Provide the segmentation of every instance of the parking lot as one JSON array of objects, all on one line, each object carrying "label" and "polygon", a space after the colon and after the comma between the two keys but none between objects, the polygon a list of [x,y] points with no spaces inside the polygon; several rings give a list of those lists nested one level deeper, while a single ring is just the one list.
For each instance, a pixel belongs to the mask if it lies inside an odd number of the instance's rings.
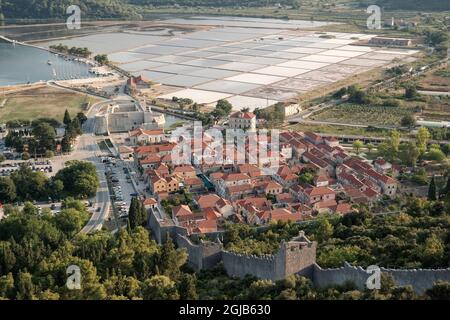
[{"label": "parking lot", "polygon": [[111,194],[113,202],[115,208],[119,218],[125,219],[128,215],[129,205],[130,207],[131,199],[135,196],[137,196],[135,189],[133,187],[130,174],[128,169],[119,162],[112,160],[111,162],[106,164],[106,174],[108,178],[111,189]]},{"label": "parking lot", "polygon": [[9,176],[15,171],[19,170],[22,165],[25,165],[31,168],[33,172],[40,171],[49,174],[53,172],[53,165],[51,161],[49,160],[42,160],[38,161],[7,161],[1,164],[0,167],[0,176]]}]

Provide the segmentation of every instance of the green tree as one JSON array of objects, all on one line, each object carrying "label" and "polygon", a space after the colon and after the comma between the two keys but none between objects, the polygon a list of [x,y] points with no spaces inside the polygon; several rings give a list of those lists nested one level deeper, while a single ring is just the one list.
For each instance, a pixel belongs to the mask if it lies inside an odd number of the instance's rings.
[{"label": "green tree", "polygon": [[180,278],[180,279],[178,287],[178,291],[180,296],[180,300],[197,300],[198,298],[197,290],[196,285],[197,280],[195,275],[185,274],[184,273]]},{"label": "green tree", "polygon": [[417,125],[415,117],[411,115],[404,115],[406,116],[402,117],[401,122],[400,121],[401,126],[409,128],[412,128]]},{"label": "green tree", "polygon": [[108,63],[109,61],[108,56],[105,54],[99,54],[94,57],[94,60],[101,65],[104,65]]},{"label": "green tree", "polygon": [[67,153],[71,152],[71,139],[65,134],[61,142],[61,149],[63,153]]},{"label": "green tree", "polygon": [[429,299],[436,300],[450,300],[450,282],[438,281],[433,285],[433,287],[427,290],[426,291],[426,295],[431,298]]},{"label": "green tree", "polygon": [[444,246],[441,240],[436,234],[431,234],[426,240],[424,245],[419,248],[424,264],[429,267],[437,267],[439,262],[442,258],[444,253]]},{"label": "green tree", "polygon": [[428,142],[431,136],[430,133],[427,128],[423,127],[420,127],[417,134],[417,145],[419,149],[420,155],[423,155],[426,151]]},{"label": "green tree", "polygon": [[169,236],[166,241],[163,245],[160,251],[158,259],[158,265],[159,269],[163,274],[171,279],[177,279],[180,274],[180,267],[184,265],[187,259],[187,254],[185,250],[176,250],[174,244]]},{"label": "green tree", "polygon": [[405,98],[410,99],[418,98],[419,94],[415,86],[408,86],[405,90]]},{"label": "green tree", "polygon": [[14,201],[17,195],[16,194],[16,188],[14,182],[8,177],[0,177],[0,203],[10,203]]},{"label": "green tree", "polygon": [[56,174],[55,179],[62,181],[64,188],[64,192],[69,196],[77,198],[88,198],[94,196],[100,184],[99,179],[97,175],[96,168],[92,163],[81,161],[71,161],[66,167],[62,169]]},{"label": "green tree", "polygon": [[67,235],[71,237],[78,233],[87,221],[89,217],[88,213],[84,210],[80,211],[71,208],[64,209],[57,215],[53,218],[58,229],[62,231]]},{"label": "green tree", "polygon": [[9,242],[4,241],[0,241],[0,274],[4,275],[12,271],[15,265],[17,260],[15,255],[12,249],[11,243]]},{"label": "green tree", "polygon": [[389,143],[389,145],[391,149],[392,155],[392,159],[393,159],[397,156],[399,149],[401,139],[401,136],[399,132],[395,130],[394,130],[390,132]]},{"label": "green tree", "polygon": [[145,226],[147,221],[147,215],[146,210],[142,203],[138,198],[134,197],[133,197],[130,204],[129,213],[128,217],[131,230],[133,230],[139,226]]},{"label": "green tree", "polygon": [[175,300],[179,299],[179,295],[174,281],[172,281],[169,277],[162,275],[155,275],[149,279],[144,282],[143,297],[147,300]]},{"label": "green tree", "polygon": [[67,109],[66,109],[64,115],[63,122],[67,127],[72,121],[71,117],[70,115]]},{"label": "green tree", "polygon": [[419,156],[419,150],[414,142],[408,142],[400,145],[399,152],[399,157],[402,162],[403,163],[409,166],[415,166],[418,158]]},{"label": "green tree", "polygon": [[78,112],[76,116],[78,119],[80,124],[82,125],[86,122],[88,118],[87,117],[83,112],[79,112],[79,114]]},{"label": "green tree", "polygon": [[433,161],[441,162],[446,159],[446,157],[445,155],[440,149],[436,148],[430,148],[430,150],[423,155],[424,159],[428,160]]},{"label": "green tree", "polygon": [[328,240],[333,234],[334,229],[332,224],[326,219],[325,218],[321,218],[318,222],[317,224],[317,228],[316,235],[318,241],[321,242]]},{"label": "green tree", "polygon": [[49,123],[45,122],[40,122],[40,123],[36,125],[33,129],[33,135],[37,142],[38,152],[43,153],[48,150],[54,150],[55,148],[55,142],[56,134],[55,130]]},{"label": "green tree", "polygon": [[35,299],[36,287],[33,282],[32,280],[32,276],[30,273],[26,272],[19,272],[17,280],[16,288],[17,294],[16,298],[19,300],[33,300]]},{"label": "green tree", "polygon": [[22,200],[38,200],[47,198],[48,191],[46,188],[48,181],[48,179],[45,174],[39,171],[35,172],[29,167],[22,166],[19,170],[15,171],[11,176],[11,178],[15,185],[16,186],[21,186],[18,188],[16,187],[16,192],[18,197]]},{"label": "green tree", "polygon": [[367,143],[366,145],[366,149],[367,149],[369,154],[371,153],[375,146],[371,143]]},{"label": "green tree", "polygon": [[15,295],[14,290],[15,290],[14,285],[14,278],[11,272],[7,274],[2,276],[0,276],[0,297],[2,298],[13,299]]},{"label": "green tree", "polygon": [[352,146],[356,154],[359,155],[361,150],[362,149],[364,145],[362,141],[358,140],[354,141]]},{"label": "green tree", "polygon": [[435,177],[433,176],[430,182],[428,192],[428,200],[433,201],[437,200],[436,199],[436,195],[437,191],[435,181]]}]

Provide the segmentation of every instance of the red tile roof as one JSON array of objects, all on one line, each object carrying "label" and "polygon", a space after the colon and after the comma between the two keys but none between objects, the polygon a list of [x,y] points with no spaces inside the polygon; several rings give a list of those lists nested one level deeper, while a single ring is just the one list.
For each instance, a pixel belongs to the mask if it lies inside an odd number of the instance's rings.
[{"label": "red tile roof", "polygon": [[230,118],[234,118],[241,119],[241,118],[246,119],[252,119],[256,117],[256,115],[254,113],[250,112],[242,112],[238,111],[230,115]]},{"label": "red tile roof", "polygon": [[189,206],[185,205],[179,205],[181,206],[173,207],[172,210],[172,215],[175,217],[186,217],[193,216],[193,214]]}]

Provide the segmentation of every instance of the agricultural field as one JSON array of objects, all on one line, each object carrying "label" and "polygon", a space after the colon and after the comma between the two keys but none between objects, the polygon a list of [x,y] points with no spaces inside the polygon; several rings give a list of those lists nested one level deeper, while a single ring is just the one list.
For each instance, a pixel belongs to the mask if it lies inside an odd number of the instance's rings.
[{"label": "agricultural field", "polygon": [[371,137],[385,137],[389,136],[390,130],[384,129],[375,129],[358,127],[340,126],[320,124],[296,124],[283,127],[283,130],[300,131],[304,132],[309,131],[323,134],[344,135],[364,136]]},{"label": "agricultural field", "polygon": [[340,123],[357,124],[371,126],[377,126],[394,127],[398,126],[401,120],[404,116],[413,114],[415,108],[409,107],[374,106],[366,106],[347,103],[343,103],[343,104],[327,109],[320,113],[310,117],[311,120],[331,122],[334,123]]},{"label": "agricultural field", "polygon": [[448,92],[450,87],[450,67],[449,66],[440,69],[428,74],[420,79],[418,87],[419,90],[433,91],[437,91]]},{"label": "agricultural field", "polygon": [[426,120],[446,121],[450,121],[450,98],[446,98],[430,97],[429,101],[422,110],[420,117]]},{"label": "agricultural field", "polygon": [[14,120],[33,120],[39,118],[53,118],[62,121],[66,108],[73,117],[79,112],[83,110],[83,106],[87,103],[93,103],[97,101],[96,99],[85,95],[54,88],[46,87],[41,87],[10,94],[0,97],[0,100],[6,101],[3,107],[0,107],[0,123],[5,123]]}]

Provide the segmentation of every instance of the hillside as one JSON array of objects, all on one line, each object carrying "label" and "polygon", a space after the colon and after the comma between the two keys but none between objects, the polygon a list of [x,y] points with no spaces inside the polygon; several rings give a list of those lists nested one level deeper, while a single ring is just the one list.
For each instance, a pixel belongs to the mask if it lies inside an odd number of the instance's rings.
[{"label": "hillside", "polygon": [[437,11],[450,10],[450,1],[438,0],[425,0],[427,1],[421,0],[378,0],[378,4],[383,6],[386,9],[405,10],[422,11],[420,10]]}]

